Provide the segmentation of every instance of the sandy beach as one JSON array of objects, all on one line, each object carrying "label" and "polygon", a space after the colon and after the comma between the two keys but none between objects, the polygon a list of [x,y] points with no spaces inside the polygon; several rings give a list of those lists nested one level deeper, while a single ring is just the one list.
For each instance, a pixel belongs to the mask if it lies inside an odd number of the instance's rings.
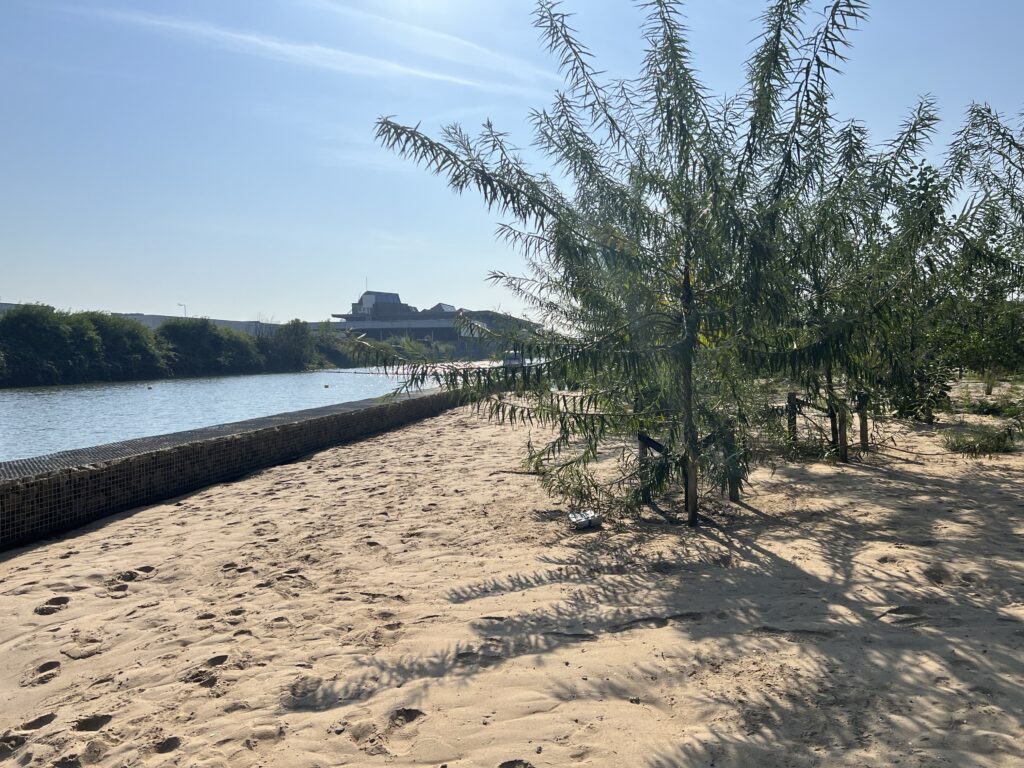
[{"label": "sandy beach", "polygon": [[[1024,455],[979,460],[897,453],[846,466],[788,463],[757,470],[742,506],[720,503],[711,526],[694,531],[653,516],[610,522],[594,533],[571,533],[560,508],[518,464],[529,433],[500,428],[461,411],[89,526],[65,537],[0,555],[0,762],[23,766],[483,766],[494,768],[557,766],[1024,766]],[[899,435],[897,446],[924,453],[942,453],[939,437],[924,429]]]}]

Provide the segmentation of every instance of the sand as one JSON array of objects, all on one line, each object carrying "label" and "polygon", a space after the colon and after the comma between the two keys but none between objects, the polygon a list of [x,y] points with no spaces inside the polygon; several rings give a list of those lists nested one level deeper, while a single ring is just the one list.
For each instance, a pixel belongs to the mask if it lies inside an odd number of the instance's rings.
[{"label": "sand", "polygon": [[[787,464],[757,470],[743,506],[720,504],[715,526],[693,531],[652,516],[608,524],[594,533],[569,533],[560,507],[518,465],[527,432],[511,432],[460,411],[90,526],[69,536],[0,555],[0,760],[23,766],[564,766],[1024,766],[1024,454],[988,460],[902,454],[853,465]],[[938,437],[923,429],[900,436],[900,447],[941,452]]]}]

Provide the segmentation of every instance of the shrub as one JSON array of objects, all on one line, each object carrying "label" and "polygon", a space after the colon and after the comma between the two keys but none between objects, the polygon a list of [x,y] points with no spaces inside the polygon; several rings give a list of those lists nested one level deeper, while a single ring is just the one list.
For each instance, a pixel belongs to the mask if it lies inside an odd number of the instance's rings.
[{"label": "shrub", "polygon": [[92,324],[84,317],[63,312],[42,304],[20,305],[0,317],[0,346],[6,359],[6,376],[3,384],[17,386],[45,385],[86,381],[102,368],[102,344]]},{"label": "shrub", "polygon": [[166,321],[157,331],[157,337],[170,348],[168,366],[175,376],[198,376],[261,372],[266,364],[252,337],[240,332],[217,326],[205,318],[176,318]]},{"label": "shrub", "polygon": [[91,323],[99,337],[103,348],[103,370],[97,373],[96,378],[115,380],[128,380],[159,377],[166,374],[160,348],[153,330],[136,321],[100,312],[87,312],[80,315]]},{"label": "shrub", "polygon": [[977,415],[1013,418],[1024,414],[1024,403],[1014,399],[1008,395],[1002,395],[993,400],[970,400],[963,403],[963,412]]},{"label": "shrub", "polygon": [[1007,428],[998,428],[986,425],[968,425],[956,430],[947,431],[943,435],[943,443],[946,449],[950,451],[975,456],[986,456],[998,453],[1006,453],[1014,451],[1014,440],[1012,430]]},{"label": "shrub", "polygon": [[309,328],[308,324],[298,319],[294,319],[277,329],[273,336],[265,340],[261,346],[266,357],[268,369],[276,372],[302,371],[313,366],[316,361],[315,339]]}]

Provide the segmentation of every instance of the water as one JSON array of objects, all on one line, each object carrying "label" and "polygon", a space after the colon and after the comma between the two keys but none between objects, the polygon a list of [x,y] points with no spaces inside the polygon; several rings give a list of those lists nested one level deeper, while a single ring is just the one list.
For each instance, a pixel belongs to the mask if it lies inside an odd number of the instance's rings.
[{"label": "water", "polygon": [[395,390],[397,379],[366,370],[329,370],[302,373],[180,379],[0,390],[0,462],[130,439],[169,433],[309,408],[376,397]]}]

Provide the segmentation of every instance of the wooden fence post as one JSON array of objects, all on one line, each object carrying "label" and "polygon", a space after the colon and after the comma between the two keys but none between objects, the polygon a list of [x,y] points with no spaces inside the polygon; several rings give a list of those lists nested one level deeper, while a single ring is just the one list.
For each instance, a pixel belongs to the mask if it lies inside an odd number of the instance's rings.
[{"label": "wooden fence post", "polygon": [[836,410],[837,414],[838,462],[845,463],[849,462],[848,447],[848,411],[845,403],[840,403]]},{"label": "wooden fence post", "polygon": [[650,504],[652,499],[650,484],[649,447],[640,439],[638,434],[638,459],[641,484],[641,499],[643,503]]},{"label": "wooden fence post", "polygon": [[828,405],[827,412],[830,428],[830,443],[832,448],[838,451],[839,447],[839,429],[837,408],[836,408],[830,397]]},{"label": "wooden fence post", "polygon": [[859,432],[860,446],[861,450],[865,452],[869,450],[868,411],[869,395],[865,392],[859,392],[857,396],[857,409],[859,425]]},{"label": "wooden fence post", "polygon": [[789,392],[787,395],[786,412],[787,422],[787,434],[789,442],[795,448],[797,441],[797,414],[798,410],[797,397],[796,392]]}]

